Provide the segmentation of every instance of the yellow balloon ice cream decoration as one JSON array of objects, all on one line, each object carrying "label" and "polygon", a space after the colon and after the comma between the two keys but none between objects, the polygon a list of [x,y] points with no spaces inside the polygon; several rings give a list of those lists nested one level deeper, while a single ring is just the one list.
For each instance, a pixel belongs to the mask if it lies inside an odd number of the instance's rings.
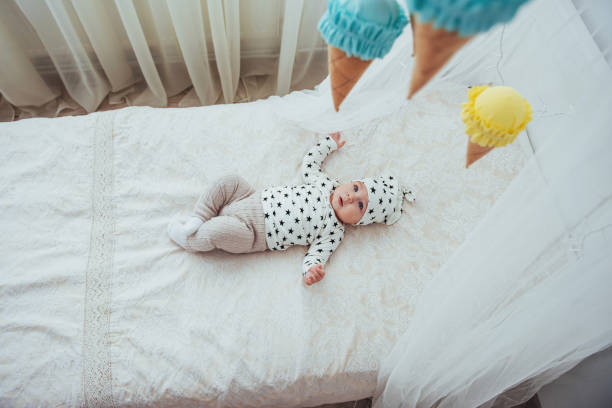
[{"label": "yellow balloon ice cream decoration", "polygon": [[532,110],[527,100],[511,87],[503,86],[475,86],[470,89],[467,102],[462,104],[462,110],[461,117],[466,126],[466,132],[468,136],[468,145],[466,157],[466,168],[496,147],[501,147],[513,142],[518,134],[525,129],[526,125],[531,119]]}]

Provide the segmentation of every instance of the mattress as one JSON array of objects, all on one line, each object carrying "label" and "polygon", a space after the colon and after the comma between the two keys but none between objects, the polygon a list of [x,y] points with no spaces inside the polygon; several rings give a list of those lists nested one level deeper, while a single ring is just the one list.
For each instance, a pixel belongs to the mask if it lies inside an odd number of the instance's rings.
[{"label": "mattress", "polygon": [[494,150],[468,170],[464,169],[465,136],[459,114],[467,89],[443,83],[424,92],[418,101],[406,101],[398,111],[343,131],[348,144],[325,160],[324,171],[344,181],[391,171],[413,186],[418,199],[394,226],[348,227],[343,243],[331,257],[324,280],[308,288],[302,283],[300,268],[305,246],[286,251],[236,255],[219,252],[191,254],[174,245],[166,235],[166,226],[173,215],[187,215],[201,192],[215,179],[230,172],[244,176],[255,188],[300,183],[301,159],[318,137],[275,114],[276,101],[179,109],[130,108],[75,117],[24,120],[0,126],[0,406],[22,407],[39,406],[310,406],[369,397],[375,391],[378,365],[407,327],[421,289],[458,246],[526,161],[518,144]]}]

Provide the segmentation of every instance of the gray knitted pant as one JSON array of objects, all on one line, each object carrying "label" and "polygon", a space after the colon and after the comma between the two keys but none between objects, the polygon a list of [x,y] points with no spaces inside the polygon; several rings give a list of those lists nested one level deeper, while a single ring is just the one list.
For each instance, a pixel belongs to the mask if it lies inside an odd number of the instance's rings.
[{"label": "gray knitted pant", "polygon": [[265,237],[265,223],[263,209],[261,202],[261,191],[255,191],[242,177],[233,175],[220,178],[205,192],[201,195],[194,208],[195,215],[205,221],[194,234],[188,237],[186,249],[194,251],[209,251],[213,249],[219,249],[233,253],[243,253],[264,251],[268,248]]}]

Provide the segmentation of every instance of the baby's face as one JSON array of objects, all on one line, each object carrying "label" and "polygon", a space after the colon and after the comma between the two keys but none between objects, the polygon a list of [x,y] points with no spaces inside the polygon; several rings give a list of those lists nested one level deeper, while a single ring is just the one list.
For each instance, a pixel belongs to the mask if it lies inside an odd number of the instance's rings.
[{"label": "baby's face", "polygon": [[337,217],[342,223],[355,224],[363,217],[368,205],[368,193],[364,184],[360,181],[356,181],[354,182],[346,183],[339,186],[335,189],[330,198],[331,205]]}]

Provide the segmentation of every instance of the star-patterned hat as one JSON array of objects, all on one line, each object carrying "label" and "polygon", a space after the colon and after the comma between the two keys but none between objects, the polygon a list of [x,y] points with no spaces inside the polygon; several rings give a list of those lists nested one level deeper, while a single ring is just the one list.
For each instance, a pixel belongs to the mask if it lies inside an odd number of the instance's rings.
[{"label": "star-patterned hat", "polygon": [[361,180],[368,190],[368,205],[364,214],[361,219],[356,225],[367,225],[373,223],[384,223],[388,225],[394,224],[401,216],[402,210],[401,210],[403,199],[405,199],[409,202],[415,202],[415,196],[411,188],[401,185],[395,176],[388,175],[384,175],[371,178],[365,178]]}]

